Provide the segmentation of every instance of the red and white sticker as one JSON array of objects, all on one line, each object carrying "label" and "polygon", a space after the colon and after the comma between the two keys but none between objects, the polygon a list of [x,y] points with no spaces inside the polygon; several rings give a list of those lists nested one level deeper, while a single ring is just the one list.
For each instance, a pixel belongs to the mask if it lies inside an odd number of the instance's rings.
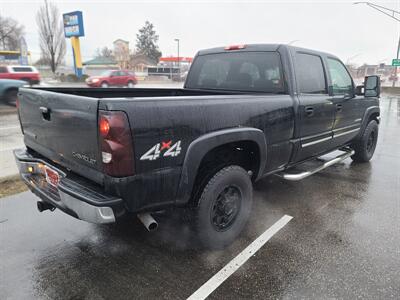
[{"label": "red and white sticker", "polygon": [[169,157],[167,156],[175,157],[179,155],[181,151],[181,140],[177,141],[176,143],[172,144],[172,140],[169,140],[169,141],[158,143],[152,147],[145,153],[141,156],[140,160],[155,160],[161,157]]},{"label": "red and white sticker", "polygon": [[45,169],[46,181],[50,184],[56,187],[58,186],[59,180],[59,174],[57,172],[46,166],[45,165]]}]

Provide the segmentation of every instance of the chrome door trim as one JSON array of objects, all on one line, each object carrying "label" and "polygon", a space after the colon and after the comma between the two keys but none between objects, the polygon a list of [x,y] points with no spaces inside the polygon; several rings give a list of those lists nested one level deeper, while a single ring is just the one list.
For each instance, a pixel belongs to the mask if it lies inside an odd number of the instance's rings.
[{"label": "chrome door trim", "polygon": [[305,147],[306,147],[319,143],[332,139],[332,136],[329,136],[318,140],[312,141],[301,145],[303,149]]},{"label": "chrome door trim", "polygon": [[354,132],[358,132],[360,129],[360,127],[357,128],[352,130],[351,130],[343,132],[338,134],[334,133],[333,139],[334,138],[339,137],[345,135],[350,134]]}]

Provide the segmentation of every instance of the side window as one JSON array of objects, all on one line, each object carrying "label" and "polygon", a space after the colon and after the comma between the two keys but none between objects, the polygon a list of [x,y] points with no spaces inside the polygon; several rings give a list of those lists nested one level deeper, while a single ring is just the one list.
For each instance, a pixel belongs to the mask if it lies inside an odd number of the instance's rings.
[{"label": "side window", "polygon": [[352,80],[349,74],[344,66],[339,60],[328,58],[328,68],[332,83],[333,90],[333,94],[336,95],[342,95],[346,94],[351,93],[353,87],[352,82]]},{"label": "side window", "polygon": [[29,67],[14,67],[12,68],[14,72],[32,72],[32,69]]},{"label": "side window", "polygon": [[296,75],[300,93],[313,94],[327,94],[326,80],[323,66],[322,61],[320,57],[315,55],[300,53],[296,53]]}]

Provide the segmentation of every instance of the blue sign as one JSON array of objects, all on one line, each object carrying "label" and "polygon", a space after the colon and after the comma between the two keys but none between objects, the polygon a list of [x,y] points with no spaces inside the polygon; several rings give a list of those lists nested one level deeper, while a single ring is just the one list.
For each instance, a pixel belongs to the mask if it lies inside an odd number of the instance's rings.
[{"label": "blue sign", "polygon": [[83,18],[82,13],[81,11],[76,11],[72,12],[63,14],[64,32],[66,38],[73,37],[77,37],[84,36]]}]

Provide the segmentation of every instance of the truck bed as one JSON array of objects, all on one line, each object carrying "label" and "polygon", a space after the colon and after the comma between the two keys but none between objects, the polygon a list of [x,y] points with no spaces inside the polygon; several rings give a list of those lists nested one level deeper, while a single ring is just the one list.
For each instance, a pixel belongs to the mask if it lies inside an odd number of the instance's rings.
[{"label": "truck bed", "polygon": [[80,96],[90,97],[99,99],[102,98],[123,98],[146,97],[157,97],[180,96],[195,96],[218,95],[225,95],[243,94],[245,93],[236,91],[206,90],[200,90],[180,88],[90,88],[82,87],[84,88],[68,87],[35,87],[33,90],[54,92],[59,93]]}]

